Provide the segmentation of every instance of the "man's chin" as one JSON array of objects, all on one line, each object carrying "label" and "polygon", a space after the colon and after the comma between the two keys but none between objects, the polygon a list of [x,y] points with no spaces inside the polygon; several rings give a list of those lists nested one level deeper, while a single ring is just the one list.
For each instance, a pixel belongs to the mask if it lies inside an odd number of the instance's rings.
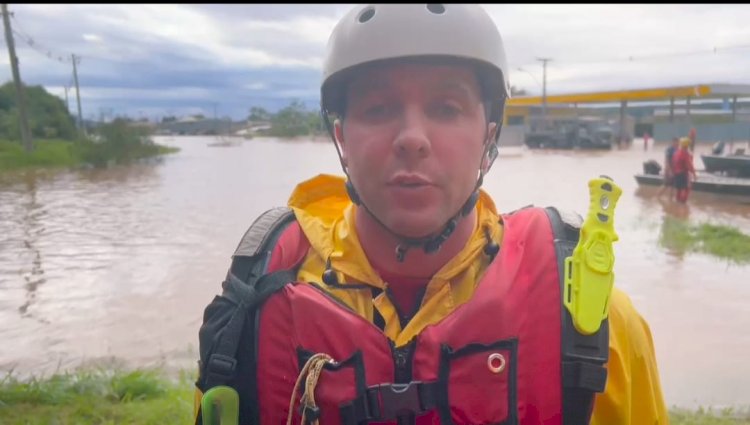
[{"label": "man's chin", "polygon": [[416,217],[400,217],[397,219],[390,220],[389,228],[396,233],[409,238],[421,238],[438,235],[443,229],[444,223],[439,223],[435,222],[433,217],[427,215],[428,219],[423,216],[422,218]]}]

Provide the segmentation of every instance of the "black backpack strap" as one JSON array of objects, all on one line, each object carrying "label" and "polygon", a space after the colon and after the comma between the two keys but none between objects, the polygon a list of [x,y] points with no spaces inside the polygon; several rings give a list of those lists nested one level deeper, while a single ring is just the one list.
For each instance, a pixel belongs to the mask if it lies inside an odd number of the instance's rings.
[{"label": "black backpack strap", "polygon": [[297,274],[292,270],[282,270],[262,276],[253,287],[241,281],[230,275],[228,280],[229,288],[225,290],[224,296],[237,303],[237,307],[225,327],[216,349],[210,356],[206,365],[205,378],[206,389],[221,385],[227,385],[234,381],[237,363],[236,355],[241,339],[243,328],[248,314],[256,309],[264,300],[287,284],[295,280]]},{"label": "black backpack strap", "polygon": [[[222,286],[222,295],[215,297],[204,313],[203,323],[199,332],[201,365],[199,378],[195,385],[204,393],[214,386],[226,385],[235,388],[240,395],[240,418],[243,422],[257,419],[257,389],[255,381],[255,323],[259,306],[269,297],[287,284],[296,280],[296,270],[281,270],[266,274],[271,255],[282,233],[296,218],[289,208],[274,208],[261,215],[244,234],[232,257],[232,263]],[[201,423],[200,411],[197,417],[197,424]]]},{"label": "black backpack strap", "polygon": [[228,275],[232,274],[240,280],[248,283],[254,279],[258,279],[266,271],[271,254],[282,232],[295,218],[292,210],[286,207],[278,207],[267,211],[257,218],[243,236],[232,256],[232,263]]},{"label": "black backpack strap", "polygon": [[[608,319],[603,322],[599,330],[591,335],[582,335],[575,329],[569,310],[562,304],[562,330],[561,341],[563,412],[563,425],[580,425],[589,424],[596,393],[604,391],[607,375],[606,364],[609,352],[609,326]],[[578,242],[582,219],[579,215],[558,210],[549,206],[545,211],[552,225],[560,279],[560,293],[564,295],[565,259],[571,255]]]}]

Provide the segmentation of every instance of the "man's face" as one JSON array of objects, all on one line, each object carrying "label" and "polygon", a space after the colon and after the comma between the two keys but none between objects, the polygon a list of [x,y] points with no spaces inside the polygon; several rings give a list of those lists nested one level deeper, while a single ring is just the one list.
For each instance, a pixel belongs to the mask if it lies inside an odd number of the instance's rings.
[{"label": "man's face", "polygon": [[471,193],[476,183],[480,166],[487,165],[482,156],[486,140],[492,136],[496,124],[487,124],[478,82],[472,67],[461,65],[402,64],[375,67],[356,77],[347,90],[347,106],[344,120],[336,122],[336,136],[342,148],[342,156],[352,181],[364,203],[391,230],[410,237],[425,236],[442,230],[442,226],[460,209]]}]

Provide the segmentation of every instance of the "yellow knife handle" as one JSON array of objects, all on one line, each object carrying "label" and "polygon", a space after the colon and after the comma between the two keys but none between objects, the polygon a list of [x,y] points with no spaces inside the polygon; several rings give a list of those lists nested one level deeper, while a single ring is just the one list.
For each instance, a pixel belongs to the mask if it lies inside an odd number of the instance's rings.
[{"label": "yellow knife handle", "polygon": [[608,316],[609,299],[614,281],[614,261],[613,242],[619,240],[614,228],[614,211],[622,191],[609,177],[602,176],[589,181],[590,203],[588,213],[581,227],[579,241],[572,254],[565,262],[565,275],[564,304],[570,313],[575,327],[581,334],[590,335],[598,331],[601,324]]}]

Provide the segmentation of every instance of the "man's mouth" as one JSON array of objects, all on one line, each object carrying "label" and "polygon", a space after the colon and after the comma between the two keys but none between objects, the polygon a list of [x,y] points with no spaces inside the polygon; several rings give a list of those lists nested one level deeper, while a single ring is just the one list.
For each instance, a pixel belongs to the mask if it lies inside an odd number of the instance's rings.
[{"label": "man's mouth", "polygon": [[427,178],[423,176],[416,174],[407,174],[398,174],[389,180],[388,185],[409,188],[417,188],[423,186],[432,185],[432,182]]}]

